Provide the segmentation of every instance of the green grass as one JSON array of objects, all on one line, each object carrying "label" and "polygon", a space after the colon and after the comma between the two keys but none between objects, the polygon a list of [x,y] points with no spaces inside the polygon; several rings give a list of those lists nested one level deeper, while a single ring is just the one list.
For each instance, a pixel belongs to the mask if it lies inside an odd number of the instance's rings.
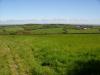
[{"label": "green grass", "polygon": [[92,59],[96,59],[100,60],[100,34],[68,34],[64,35],[60,34],[62,35],[19,35],[21,36],[15,35],[1,35],[0,38],[0,75],[36,75],[67,75],[67,73],[74,65],[76,61],[86,61]]},{"label": "green grass", "polygon": [[[64,32],[62,28],[50,28],[48,29],[38,29],[30,31],[33,33],[31,34],[62,34]],[[98,30],[99,29],[89,29],[83,30],[85,29],[78,29],[80,30],[76,29],[67,29],[67,32],[70,33],[100,33]]]},{"label": "green grass", "polygon": [[22,30],[25,30],[23,28],[19,27],[8,27],[10,28],[6,28],[4,29],[8,32],[14,32]]},{"label": "green grass", "polygon": [[47,29],[42,29],[32,30],[32,33],[35,34],[54,34],[57,33],[55,34],[59,33],[58,34],[63,32],[62,28],[51,28]]}]

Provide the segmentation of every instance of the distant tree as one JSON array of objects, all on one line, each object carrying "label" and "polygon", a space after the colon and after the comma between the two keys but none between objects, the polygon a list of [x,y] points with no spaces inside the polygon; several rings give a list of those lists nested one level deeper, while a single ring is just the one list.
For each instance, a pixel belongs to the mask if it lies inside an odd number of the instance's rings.
[{"label": "distant tree", "polygon": [[6,30],[4,29],[1,30],[4,32],[6,32]]},{"label": "distant tree", "polygon": [[67,27],[65,25],[63,28],[63,34],[67,34],[68,32]]},{"label": "distant tree", "polygon": [[16,32],[9,32],[9,35],[16,35]]},{"label": "distant tree", "polygon": [[100,29],[98,29],[99,34],[100,33]]}]

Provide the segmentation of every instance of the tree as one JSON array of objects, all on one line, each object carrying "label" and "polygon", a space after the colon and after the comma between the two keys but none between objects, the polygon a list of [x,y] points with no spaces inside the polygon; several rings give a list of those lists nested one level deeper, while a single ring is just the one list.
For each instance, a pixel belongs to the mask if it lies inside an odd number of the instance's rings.
[{"label": "tree", "polygon": [[67,27],[65,25],[63,28],[63,34],[67,34],[68,32]]},{"label": "tree", "polygon": [[100,29],[98,29],[99,34],[100,33]]}]

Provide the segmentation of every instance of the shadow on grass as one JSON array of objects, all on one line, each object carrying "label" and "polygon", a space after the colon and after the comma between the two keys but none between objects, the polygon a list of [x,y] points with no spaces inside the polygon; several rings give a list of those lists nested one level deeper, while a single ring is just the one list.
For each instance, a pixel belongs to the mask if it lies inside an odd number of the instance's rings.
[{"label": "shadow on grass", "polygon": [[83,61],[77,61],[74,67],[69,71],[67,75],[100,75],[100,60],[91,59],[93,60]]}]

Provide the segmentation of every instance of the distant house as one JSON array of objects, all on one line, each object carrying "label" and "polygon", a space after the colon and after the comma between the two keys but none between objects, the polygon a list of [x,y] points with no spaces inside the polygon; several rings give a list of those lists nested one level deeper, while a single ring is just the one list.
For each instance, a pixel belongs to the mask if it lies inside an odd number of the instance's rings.
[{"label": "distant house", "polygon": [[76,25],[76,29],[84,29],[84,30],[92,28],[92,26],[82,25]]},{"label": "distant house", "polygon": [[85,30],[89,28],[83,28]]}]

